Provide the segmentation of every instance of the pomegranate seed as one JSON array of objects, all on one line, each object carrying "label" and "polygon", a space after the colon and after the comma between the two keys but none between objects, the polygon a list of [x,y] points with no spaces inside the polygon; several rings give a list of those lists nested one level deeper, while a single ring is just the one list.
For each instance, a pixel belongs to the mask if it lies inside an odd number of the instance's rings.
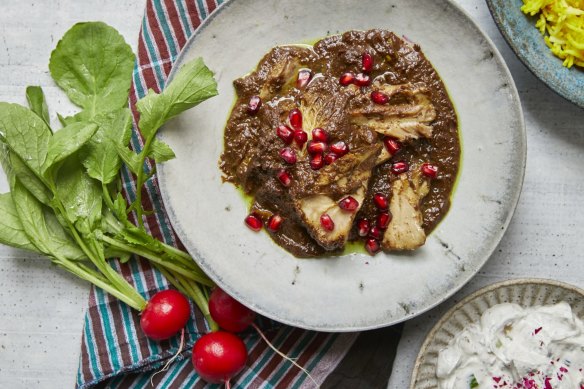
[{"label": "pomegranate seed", "polygon": [[289,187],[291,184],[291,178],[289,174],[286,170],[281,170],[277,173],[277,177],[278,179],[284,187]]},{"label": "pomegranate seed", "polygon": [[371,81],[370,77],[368,75],[361,73],[360,73],[355,76],[355,78],[354,83],[359,86],[366,86],[370,85]]},{"label": "pomegranate seed", "polygon": [[287,126],[282,124],[277,127],[276,132],[277,136],[284,141],[285,144],[291,144],[293,140],[294,134],[294,132]]},{"label": "pomegranate seed", "polygon": [[302,148],[307,141],[308,139],[307,133],[302,130],[295,130],[293,136],[295,141],[299,148]]},{"label": "pomegranate seed", "polygon": [[380,246],[378,240],[374,239],[367,239],[365,243],[365,248],[368,252],[370,255],[374,255],[378,253],[380,250]]},{"label": "pomegranate seed", "polygon": [[327,153],[324,158],[325,164],[328,165],[332,164],[338,157],[333,153]]},{"label": "pomegranate seed", "polygon": [[328,134],[324,129],[320,128],[316,128],[312,130],[312,140],[327,143],[329,138]]},{"label": "pomegranate seed", "polygon": [[383,140],[385,146],[387,150],[391,155],[395,155],[400,150],[402,146],[400,142],[393,138],[388,137]]},{"label": "pomegranate seed", "polygon": [[256,232],[261,230],[262,226],[262,222],[260,217],[255,213],[251,213],[244,220],[246,224],[251,230],[256,231]]},{"label": "pomegranate seed", "polygon": [[387,210],[388,208],[388,200],[386,196],[381,193],[375,193],[373,199],[374,202],[377,208],[381,210]]},{"label": "pomegranate seed", "polygon": [[339,79],[339,83],[343,86],[347,86],[354,82],[355,80],[355,76],[353,72],[346,72],[341,75]]},{"label": "pomegranate seed", "polygon": [[349,148],[347,144],[343,141],[338,141],[330,146],[330,150],[339,157],[343,156],[349,152]]},{"label": "pomegranate seed", "polygon": [[301,69],[298,74],[298,77],[296,82],[296,86],[299,90],[300,89],[304,88],[309,82],[312,76],[312,73],[310,69]]},{"label": "pomegranate seed", "polygon": [[392,219],[392,215],[387,212],[383,212],[378,215],[376,221],[376,225],[381,229],[386,229],[391,221]]},{"label": "pomegranate seed", "polygon": [[284,147],[286,148],[281,149],[279,154],[284,161],[289,164],[293,164],[296,163],[297,159],[295,151],[289,147]]},{"label": "pomegranate seed", "polygon": [[358,209],[359,205],[359,203],[356,199],[351,196],[347,196],[339,201],[339,207],[344,210],[347,211],[353,212]]},{"label": "pomegranate seed", "polygon": [[437,177],[438,171],[438,166],[427,163],[423,163],[425,164],[422,164],[421,169],[422,173],[427,177],[433,179]]},{"label": "pomegranate seed", "polygon": [[357,231],[359,236],[363,237],[368,235],[370,227],[370,223],[367,219],[363,218],[358,221],[357,226]]},{"label": "pomegranate seed", "polygon": [[273,232],[277,232],[280,228],[282,223],[284,220],[284,218],[277,214],[273,214],[268,220],[266,227],[269,231]]},{"label": "pomegranate seed", "polygon": [[324,213],[325,214],[322,214],[320,218],[320,222],[323,228],[327,231],[333,231],[335,226],[334,227],[334,223],[332,219],[328,214]]},{"label": "pomegranate seed", "polygon": [[370,96],[372,101],[376,104],[383,105],[388,103],[389,101],[389,97],[385,94],[381,92],[377,91],[372,91]]},{"label": "pomegranate seed", "polygon": [[369,231],[369,236],[376,239],[380,239],[382,235],[382,230],[377,226],[375,225],[371,227]]},{"label": "pomegranate seed", "polygon": [[362,54],[362,71],[365,73],[370,73],[373,68],[374,61],[373,57],[370,53],[366,52]]},{"label": "pomegranate seed", "polygon": [[391,171],[395,174],[400,174],[408,171],[409,170],[409,166],[407,162],[403,161],[399,161],[392,164]]},{"label": "pomegranate seed", "polygon": [[313,170],[317,170],[321,169],[324,165],[324,159],[322,154],[315,154],[317,155],[313,155],[310,161],[310,166]]},{"label": "pomegranate seed", "polygon": [[327,146],[324,142],[320,142],[310,141],[308,144],[307,149],[308,153],[312,155],[320,154],[324,154],[327,148]]},{"label": "pomegranate seed", "polygon": [[252,115],[256,115],[259,110],[262,104],[261,98],[259,96],[255,95],[250,98],[250,100],[248,106],[248,113]]},{"label": "pomegranate seed", "polygon": [[291,127],[296,130],[301,130],[302,128],[302,114],[300,110],[296,108],[290,111],[288,117]]}]

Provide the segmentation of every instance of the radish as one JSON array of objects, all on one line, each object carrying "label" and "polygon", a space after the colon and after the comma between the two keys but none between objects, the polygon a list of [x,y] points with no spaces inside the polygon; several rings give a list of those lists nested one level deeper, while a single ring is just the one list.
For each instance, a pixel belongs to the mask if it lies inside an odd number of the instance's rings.
[{"label": "radish", "polygon": [[231,333],[223,331],[218,331],[206,334],[197,340],[193,348],[192,362],[195,370],[206,382],[216,384],[225,383],[226,388],[230,388],[229,380],[240,372],[244,368],[247,358],[247,351],[245,345],[241,339],[235,335]]},{"label": "radish", "polygon": [[[283,358],[289,361],[295,366],[308,375],[313,382],[318,385],[308,371],[276,348],[267,338],[258,326],[254,322],[256,315],[254,312],[237,301],[218,287],[214,289],[209,298],[209,311],[212,318],[219,326],[225,330],[233,332],[241,332],[251,326],[266,343],[271,349]],[[195,349],[197,345],[204,337],[195,342]],[[195,351],[193,351],[193,362],[194,360]],[[199,374],[206,380],[202,373]],[[228,383],[226,380],[226,385],[228,388]],[[207,381],[212,383],[216,381]],[[198,371],[197,366],[194,367]]]},{"label": "radish", "polygon": [[211,316],[216,323],[223,329],[234,333],[243,331],[251,325],[255,319],[256,315],[253,311],[241,304],[219,288],[215,288],[209,298],[209,309]]},{"label": "radish", "polygon": [[140,324],[143,331],[149,338],[156,340],[162,340],[167,339],[176,334],[185,326],[190,316],[191,310],[189,302],[184,295],[175,290],[170,289],[156,293],[148,302],[142,313]]}]

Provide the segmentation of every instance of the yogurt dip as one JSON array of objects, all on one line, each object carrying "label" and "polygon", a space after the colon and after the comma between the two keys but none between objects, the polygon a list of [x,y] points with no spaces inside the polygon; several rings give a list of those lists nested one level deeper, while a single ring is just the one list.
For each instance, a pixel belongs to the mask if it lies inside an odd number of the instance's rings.
[{"label": "yogurt dip", "polygon": [[437,375],[441,389],[492,389],[584,389],[584,322],[576,317],[568,303],[562,302],[554,305],[524,308],[516,304],[505,303],[496,305],[485,311],[478,322],[467,326],[451,340],[448,346],[440,351],[437,364]]}]

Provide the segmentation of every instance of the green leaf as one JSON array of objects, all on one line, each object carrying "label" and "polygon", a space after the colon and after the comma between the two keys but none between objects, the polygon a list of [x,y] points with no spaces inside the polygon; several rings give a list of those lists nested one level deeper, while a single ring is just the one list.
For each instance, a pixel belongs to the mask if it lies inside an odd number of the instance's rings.
[{"label": "green leaf", "polygon": [[22,159],[22,161],[36,173],[41,175],[41,169],[45,161],[48,149],[48,145],[52,134],[49,128],[44,121],[28,109],[19,105],[0,102],[0,134],[7,145],[13,151]]},{"label": "green leaf", "polygon": [[140,157],[134,152],[127,147],[126,146],[116,145],[116,150],[118,154],[122,160],[128,167],[132,173],[137,174],[142,167],[140,163]]},{"label": "green leaf", "polygon": [[72,223],[82,222],[86,233],[94,227],[101,218],[102,205],[101,186],[98,182],[88,176],[85,172],[83,167],[80,163],[76,154],[65,160],[65,161],[55,177],[56,189],[56,196],[65,208],[66,216]]},{"label": "green leaf", "polygon": [[473,375],[471,375],[470,385],[469,383],[469,385],[470,389],[478,388],[479,387],[479,383],[477,381],[476,377]]},{"label": "green leaf", "polygon": [[117,235],[122,238],[127,242],[134,245],[148,246],[152,245],[156,245],[157,240],[148,234],[142,229],[137,227],[126,227]]},{"label": "green leaf", "polygon": [[40,86],[28,86],[26,90],[26,95],[29,107],[36,115],[44,121],[50,129],[50,119],[44,93]]},{"label": "green leaf", "polygon": [[45,222],[43,208],[42,204],[33,196],[27,190],[18,180],[15,180],[11,192],[13,202],[24,231],[32,243],[42,252],[51,255],[51,240],[49,232]]},{"label": "green leaf", "polygon": [[25,232],[19,217],[11,195],[10,193],[0,194],[0,213],[3,217],[0,217],[0,243],[10,246],[39,252],[38,250],[30,240]]},{"label": "green leaf", "polygon": [[124,222],[128,220],[127,217],[127,210],[126,205],[127,205],[125,200],[121,193],[117,193],[117,195],[114,201],[113,202],[113,208],[112,210],[114,214],[119,221]]},{"label": "green leaf", "polygon": [[69,234],[64,228],[57,217],[51,209],[47,207],[43,208],[45,220],[51,241],[50,246],[54,252],[58,252],[67,259],[72,260],[87,260],[87,257]]},{"label": "green leaf", "polygon": [[95,117],[94,121],[99,127],[97,131],[87,144],[85,148],[85,157],[83,163],[89,175],[105,184],[111,183],[118,176],[122,161],[118,153],[118,148],[127,146],[130,140],[131,134],[132,119],[129,109],[125,108],[114,111],[101,114]]},{"label": "green leaf", "polygon": [[139,126],[142,133],[145,138],[149,138],[153,136],[163,123],[176,116],[186,110],[217,94],[217,85],[213,77],[213,73],[206,67],[201,58],[198,58],[186,64],[178,71],[177,75],[161,94],[157,94],[151,89],[146,96],[137,102],[136,106],[141,115]]},{"label": "green leaf", "polygon": [[154,139],[151,145],[150,152],[148,156],[149,157],[154,159],[156,163],[164,162],[175,158],[176,156],[172,149],[167,144],[163,142],[158,139]]},{"label": "green leaf", "polygon": [[12,173],[20,182],[37,200],[46,205],[50,205],[52,194],[49,189],[25,163],[21,160],[19,156],[11,152],[9,155],[10,164]]},{"label": "green leaf", "polygon": [[56,132],[50,139],[49,143],[47,156],[44,164],[43,165],[43,172],[45,172],[57,163],[61,161],[79,150],[82,146],[86,144],[95,133],[98,128],[96,124],[83,122],[77,122],[69,125]]},{"label": "green leaf", "polygon": [[115,29],[101,22],[77,23],[66,32],[51,55],[49,66],[50,72],[54,80],[65,92],[73,103],[89,111],[91,116],[100,111],[110,111],[123,107],[127,104],[128,93],[132,79],[134,56],[130,47]]}]

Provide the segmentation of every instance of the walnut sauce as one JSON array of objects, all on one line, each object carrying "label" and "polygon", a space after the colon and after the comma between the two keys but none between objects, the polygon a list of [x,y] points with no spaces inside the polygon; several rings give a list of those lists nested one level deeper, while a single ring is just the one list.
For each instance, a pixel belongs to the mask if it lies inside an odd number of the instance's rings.
[{"label": "walnut sauce", "polygon": [[448,346],[440,351],[437,366],[437,374],[441,389],[493,388],[498,389],[584,389],[584,322],[576,317],[567,303],[562,302],[555,305],[524,308],[515,304],[498,304],[485,311],[479,321],[467,326],[451,340]]}]

